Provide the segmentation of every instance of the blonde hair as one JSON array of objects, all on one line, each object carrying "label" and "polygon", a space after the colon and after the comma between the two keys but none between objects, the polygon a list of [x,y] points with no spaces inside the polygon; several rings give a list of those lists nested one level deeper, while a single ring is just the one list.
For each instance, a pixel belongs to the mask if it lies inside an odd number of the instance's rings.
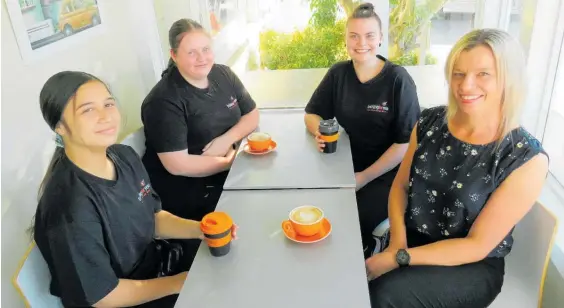
[{"label": "blonde hair", "polygon": [[[449,84],[451,83],[454,66],[460,55],[463,51],[467,51],[479,46],[486,46],[494,53],[497,75],[497,81],[503,88],[501,106],[501,121],[497,133],[498,145],[511,130],[519,125],[522,106],[524,102],[526,94],[526,74],[525,67],[526,63],[524,54],[521,46],[517,40],[510,36],[507,32],[496,29],[478,29],[470,32],[465,35],[455,43],[448,56],[445,68],[445,77]],[[458,106],[451,88],[449,86],[448,104],[446,116],[446,120],[452,119],[458,111]]]}]

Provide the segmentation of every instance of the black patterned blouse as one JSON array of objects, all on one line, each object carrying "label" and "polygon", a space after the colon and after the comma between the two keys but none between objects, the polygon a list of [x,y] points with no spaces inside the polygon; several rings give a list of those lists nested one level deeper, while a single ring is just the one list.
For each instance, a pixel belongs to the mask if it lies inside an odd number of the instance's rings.
[{"label": "black patterned blouse", "polygon": [[[473,223],[493,192],[511,173],[537,154],[544,152],[539,141],[532,136],[523,128],[514,129],[503,141],[500,146],[495,142],[483,145],[476,145],[463,142],[451,135],[445,120],[446,106],[441,106],[423,110],[417,129],[417,147],[411,167],[408,194],[408,202],[405,219],[407,229],[426,238],[431,242],[452,238],[461,238],[467,235]],[[487,257],[503,257],[510,252],[513,240],[510,232],[500,244],[490,253]]]}]

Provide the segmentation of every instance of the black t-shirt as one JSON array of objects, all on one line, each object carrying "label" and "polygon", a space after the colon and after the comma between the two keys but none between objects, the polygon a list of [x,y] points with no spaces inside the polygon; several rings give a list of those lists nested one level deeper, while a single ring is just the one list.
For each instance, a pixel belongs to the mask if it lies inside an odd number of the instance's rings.
[{"label": "black t-shirt", "polygon": [[155,213],[161,210],[160,200],[153,190],[141,161],[135,152],[130,147],[122,145],[112,145],[107,152],[109,158],[114,162],[117,179],[113,181],[100,178],[86,172],[75,165],[65,156],[56,166],[39,202],[35,220],[35,241],[47,263],[52,276],[51,293],[62,298],[63,304],[67,307],[79,307],[90,306],[103,298],[116,287],[120,278],[127,278],[144,255],[154,237],[155,227]]},{"label": "black t-shirt", "polygon": [[324,119],[335,118],[350,136],[352,154],[355,172],[362,171],[371,165],[394,143],[408,143],[412,131],[420,114],[420,109],[414,81],[405,69],[388,61],[382,56],[377,57],[386,62],[380,73],[372,79],[364,83],[360,82],[356,74],[352,61],[339,62],[331,67],[313,94],[305,109],[307,113],[316,114]]},{"label": "black t-shirt", "polygon": [[170,69],[155,86],[145,99],[142,105],[142,117],[146,140],[146,151],[143,160],[155,188],[163,200],[163,206],[168,210],[169,202],[182,203],[186,206],[189,198],[187,189],[198,191],[207,184],[222,186],[226,176],[227,172],[205,178],[192,178],[181,176],[175,176],[167,172],[157,155],[159,153],[187,150],[189,154],[200,155],[204,147],[215,138],[220,136],[237,124],[242,117],[255,109],[256,105],[235,73],[226,65],[214,64],[208,76],[209,82],[209,87],[205,89],[195,87],[187,82],[181,75],[176,67]]},{"label": "black t-shirt", "polygon": [[[405,216],[405,223],[409,234],[413,234],[418,241],[418,245],[430,243],[445,239],[466,237],[473,224],[492,194],[512,172],[540,153],[546,154],[540,143],[523,128],[518,128],[509,133],[501,143],[495,142],[483,145],[475,145],[460,141],[451,134],[445,121],[446,107],[441,106],[424,110],[419,121],[417,132],[418,147],[414,155],[410,172],[408,200]],[[491,257],[504,257],[510,252],[513,242],[511,231],[488,256]]]}]

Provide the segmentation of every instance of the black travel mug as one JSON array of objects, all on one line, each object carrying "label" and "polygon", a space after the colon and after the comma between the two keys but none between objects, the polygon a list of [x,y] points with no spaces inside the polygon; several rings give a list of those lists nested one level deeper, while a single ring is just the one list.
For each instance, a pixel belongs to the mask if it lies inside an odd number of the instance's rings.
[{"label": "black travel mug", "polygon": [[321,120],[319,126],[319,132],[321,136],[321,139],[325,141],[324,153],[332,153],[336,152],[337,148],[337,143],[339,136],[339,129],[340,127],[336,119],[330,119],[326,120]]}]

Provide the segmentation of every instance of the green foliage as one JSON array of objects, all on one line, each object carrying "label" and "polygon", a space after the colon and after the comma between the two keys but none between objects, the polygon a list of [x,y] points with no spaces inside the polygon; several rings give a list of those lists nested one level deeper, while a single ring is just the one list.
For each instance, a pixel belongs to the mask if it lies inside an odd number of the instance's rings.
[{"label": "green foliage", "polygon": [[[266,30],[260,34],[260,57],[261,67],[272,70],[286,69],[326,68],[337,62],[348,59],[345,47],[345,20],[336,21],[339,4],[349,14],[362,1],[352,0],[310,0],[310,7],[312,15],[306,28],[292,33],[281,33],[271,30]],[[431,19],[447,0],[426,0],[421,2],[414,0],[390,0],[389,58],[392,62],[402,65],[417,65],[419,61],[419,46],[417,39],[430,23]],[[427,54],[425,64],[434,64],[438,61],[434,56]]]},{"label": "green foliage", "polygon": [[[422,1],[412,0],[396,0],[390,3],[390,26],[388,35],[389,39],[389,59],[399,59],[403,60],[410,59],[415,60],[416,58],[409,56],[416,50],[420,48],[417,39],[422,36],[422,32],[428,30],[432,19],[439,10],[443,7],[447,0],[426,0]],[[413,62],[406,65],[416,65],[418,62]]]},{"label": "green foliage", "polygon": [[[400,56],[394,57],[390,57],[389,60],[394,63],[403,66],[410,66],[417,65],[419,62],[419,49],[414,49],[407,53],[401,54]],[[433,64],[437,64],[438,61],[436,57],[430,54],[426,54],[425,64],[428,65]]]},{"label": "green foliage", "polygon": [[345,21],[341,20],[331,26],[317,27],[310,25],[303,30],[294,32],[289,34],[268,30],[260,34],[260,53],[262,66],[270,70],[287,69],[326,68],[339,61],[347,59],[346,51],[344,47],[344,41]]},{"label": "green foliage", "polygon": [[312,15],[309,21],[310,25],[316,28],[333,26],[335,24],[337,17],[337,9],[338,7],[337,0],[310,0],[310,7]]}]

